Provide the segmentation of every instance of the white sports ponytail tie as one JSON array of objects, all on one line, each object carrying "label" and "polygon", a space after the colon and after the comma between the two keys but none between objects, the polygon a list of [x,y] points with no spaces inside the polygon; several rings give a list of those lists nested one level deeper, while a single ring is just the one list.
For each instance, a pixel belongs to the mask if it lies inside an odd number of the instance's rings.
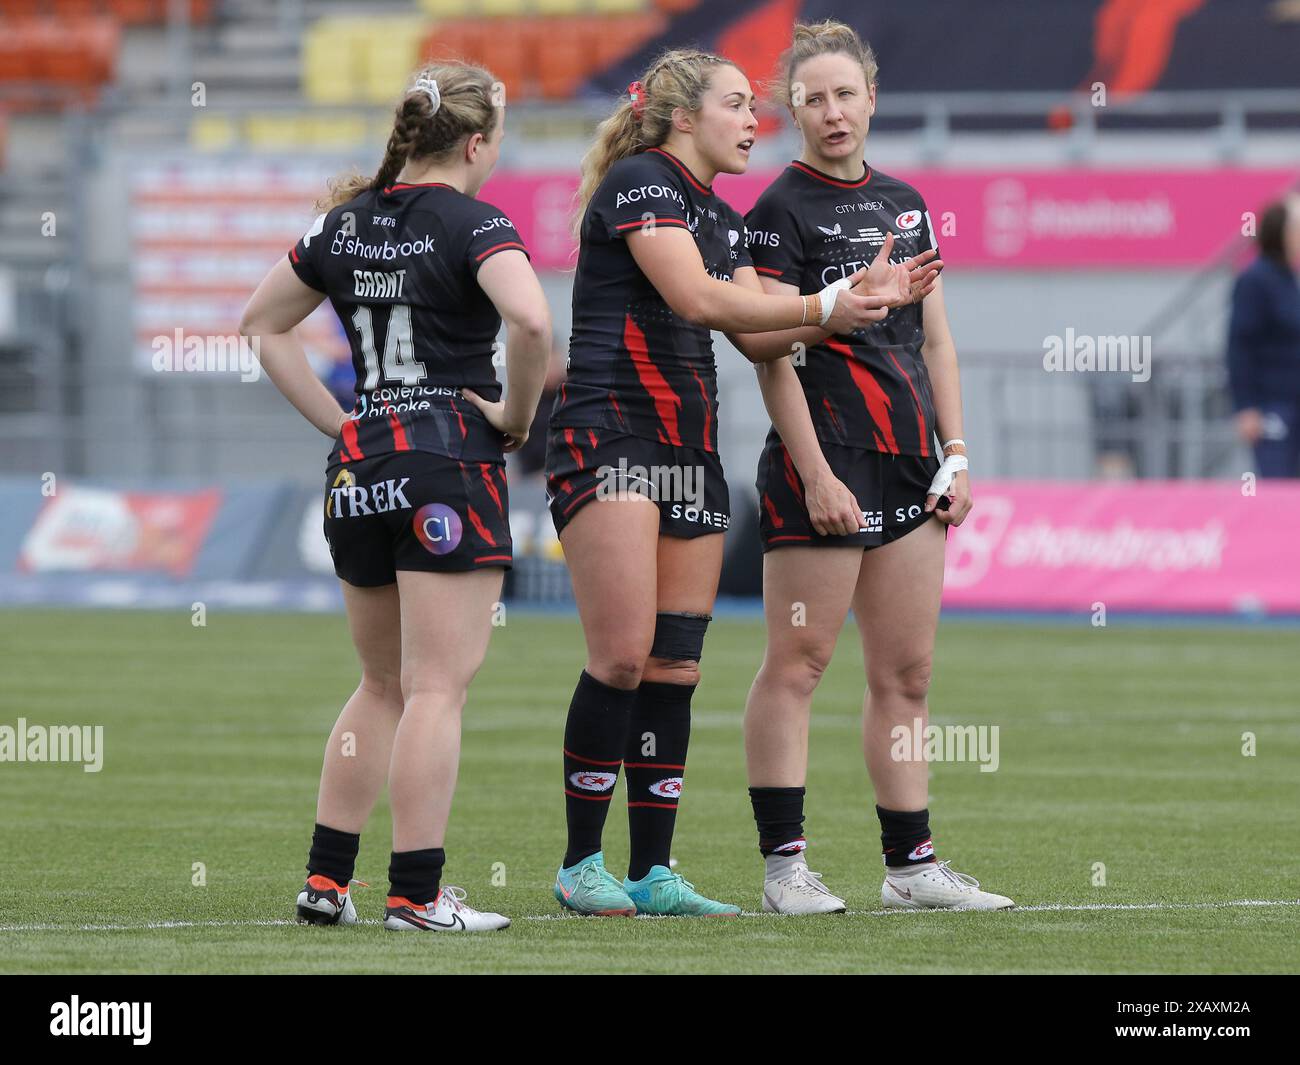
[{"label": "white sports ponytail tie", "polygon": [[426,92],[431,100],[431,113],[435,113],[439,110],[441,103],[441,94],[436,79],[421,76],[415,80],[413,90]]}]

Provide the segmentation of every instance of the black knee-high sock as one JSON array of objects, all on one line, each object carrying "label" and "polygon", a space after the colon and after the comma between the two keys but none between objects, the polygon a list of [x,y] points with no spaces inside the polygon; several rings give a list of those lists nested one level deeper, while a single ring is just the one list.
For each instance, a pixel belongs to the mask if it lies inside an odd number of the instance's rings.
[{"label": "black knee-high sock", "polygon": [[391,896],[406,898],[417,905],[432,902],[438,895],[442,870],[445,863],[445,852],[443,848],[429,848],[427,849],[399,852],[391,851],[389,872]]},{"label": "black knee-high sock", "polygon": [[347,833],[316,823],[314,829],[307,867],[308,874],[325,876],[346,888],[353,875],[359,847],[359,834]]},{"label": "black knee-high sock", "polygon": [[789,858],[802,852],[807,848],[803,832],[805,787],[750,787],[749,792],[758,830],[760,851],[765,858],[775,853]]},{"label": "black knee-high sock", "polygon": [[913,866],[936,861],[928,821],[928,809],[917,811],[891,811],[877,806],[876,810],[882,827],[882,848],[886,867],[898,868]]},{"label": "black knee-high sock", "polygon": [[569,867],[601,849],[601,837],[623,753],[629,714],[636,700],[636,690],[614,688],[599,681],[583,670],[569,707],[564,740],[564,783],[568,837],[564,866]]},{"label": "black knee-high sock", "polygon": [[624,759],[626,773],[631,854],[628,878],[634,880],[643,879],[654,865],[668,866],[677,809],[686,762],[690,730],[690,702],[696,686],[648,681],[643,681],[637,691],[637,698],[629,720]]}]

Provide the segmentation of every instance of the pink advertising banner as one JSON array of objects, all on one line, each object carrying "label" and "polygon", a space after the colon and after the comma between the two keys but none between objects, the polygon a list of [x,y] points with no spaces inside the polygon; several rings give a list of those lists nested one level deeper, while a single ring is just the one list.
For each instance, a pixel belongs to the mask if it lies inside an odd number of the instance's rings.
[{"label": "pink advertising banner", "polygon": [[[1196,266],[1205,263],[1242,236],[1246,213],[1255,212],[1300,179],[1300,169],[1248,169],[1221,167],[1190,170],[1121,170],[1017,171],[899,170],[897,176],[916,186],[927,202],[945,261],[952,266],[990,268]],[[573,244],[568,228],[577,173],[500,174],[489,181],[480,196],[508,213],[523,235],[538,268],[563,269],[573,266]],[[778,172],[766,170],[742,175],[720,175],[716,189],[737,211],[746,212]]]},{"label": "pink advertising banner", "polygon": [[1089,612],[1098,602],[1113,610],[1300,614],[1300,563],[1295,546],[1300,520],[1300,483],[1261,480],[1253,486],[1232,482],[1041,483],[976,481],[976,504],[966,522],[949,536],[943,603],[953,607]]}]

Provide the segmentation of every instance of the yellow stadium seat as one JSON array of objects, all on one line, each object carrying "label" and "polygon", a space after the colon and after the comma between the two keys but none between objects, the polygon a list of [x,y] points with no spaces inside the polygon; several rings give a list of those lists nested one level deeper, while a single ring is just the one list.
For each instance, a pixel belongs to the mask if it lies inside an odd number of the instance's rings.
[{"label": "yellow stadium seat", "polygon": [[429,15],[438,18],[457,18],[469,15],[475,6],[473,0],[419,0],[419,8]]},{"label": "yellow stadium seat", "polygon": [[358,55],[349,19],[320,19],[309,26],[304,36],[302,52],[302,79],[304,92],[308,99],[317,103],[345,103],[354,101],[358,95],[359,73]]},{"label": "yellow stadium seat", "polygon": [[527,13],[529,5],[529,0],[480,0],[478,10],[481,15],[494,17],[505,16],[519,17]]},{"label": "yellow stadium seat", "polygon": [[422,24],[395,22],[390,24],[386,22],[373,28],[364,46],[366,71],[365,98],[375,103],[387,103],[401,95],[418,61],[418,51]]},{"label": "yellow stadium seat", "polygon": [[593,0],[592,9],[596,14],[626,14],[643,12],[647,7],[647,0]]},{"label": "yellow stadium seat", "polygon": [[199,114],[190,123],[189,140],[191,147],[201,151],[221,151],[234,146],[238,138],[237,124],[228,116]]},{"label": "yellow stadium seat", "polygon": [[535,0],[535,9],[537,14],[545,16],[571,16],[579,14],[588,10],[590,6],[590,0]]}]

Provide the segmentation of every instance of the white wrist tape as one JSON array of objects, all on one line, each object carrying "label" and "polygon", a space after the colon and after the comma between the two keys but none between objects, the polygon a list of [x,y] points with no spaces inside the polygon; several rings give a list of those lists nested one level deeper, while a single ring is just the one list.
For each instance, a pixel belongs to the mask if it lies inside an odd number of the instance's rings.
[{"label": "white wrist tape", "polygon": [[967,455],[955,454],[944,458],[930,485],[927,495],[942,496],[952,484],[957,472],[968,470],[969,466]]},{"label": "white wrist tape", "polygon": [[819,294],[821,301],[821,316],[820,325],[825,326],[833,312],[837,296],[840,291],[851,287],[850,278],[842,278],[824,287]]}]

